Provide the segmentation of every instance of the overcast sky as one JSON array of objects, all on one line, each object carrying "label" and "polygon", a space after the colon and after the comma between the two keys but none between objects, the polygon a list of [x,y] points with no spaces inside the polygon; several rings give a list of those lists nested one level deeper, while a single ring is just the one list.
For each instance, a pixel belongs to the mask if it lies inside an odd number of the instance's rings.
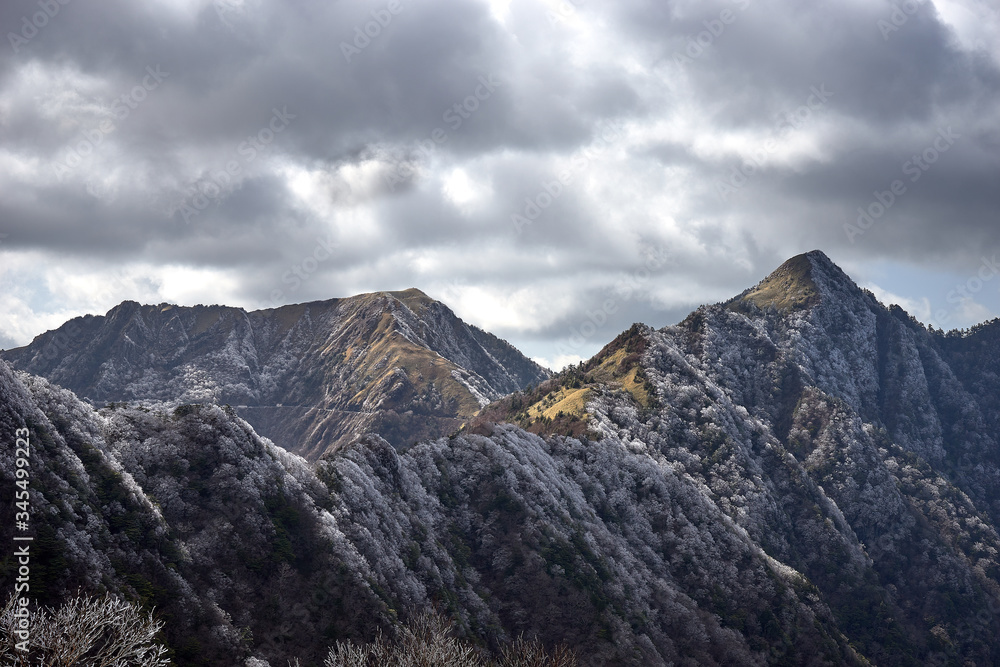
[{"label": "overcast sky", "polygon": [[993,0],[608,0],[283,0],[3,0],[0,11],[0,314],[0,348],[18,345],[78,314],[103,313],[123,300],[262,307],[415,286],[551,367],[590,356],[635,320],[658,326],[677,322],[696,306],[736,295],[795,253],[821,248],[864,286],[939,328],[964,327],[1000,314],[1000,76],[1000,11]]}]

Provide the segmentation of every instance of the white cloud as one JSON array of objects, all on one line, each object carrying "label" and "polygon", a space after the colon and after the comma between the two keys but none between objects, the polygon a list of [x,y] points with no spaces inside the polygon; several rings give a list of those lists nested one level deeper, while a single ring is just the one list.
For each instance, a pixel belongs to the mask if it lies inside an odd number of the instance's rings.
[{"label": "white cloud", "polygon": [[466,169],[459,167],[453,169],[443,177],[442,190],[445,197],[462,211],[466,213],[470,213],[477,208],[481,208],[490,203],[493,192],[490,182],[482,176],[474,179]]},{"label": "white cloud", "polygon": [[932,308],[930,299],[926,296],[920,297],[908,297],[895,294],[884,289],[874,283],[869,282],[861,286],[865,288],[869,289],[882,304],[888,306],[894,304],[901,307],[920,321],[926,324],[932,321]]},{"label": "white cloud", "polygon": [[532,360],[536,363],[544,367],[554,371],[560,371],[571,365],[575,365],[585,360],[578,355],[557,355],[551,360],[541,357],[533,357]]},{"label": "white cloud", "polygon": [[[621,310],[586,342],[598,346],[635,320],[674,317],[695,304],[718,301],[737,293],[794,253],[818,247],[856,265],[894,258],[909,265],[960,270],[1000,242],[995,220],[997,156],[987,150],[1000,125],[1000,95],[995,68],[969,53],[996,49],[997,9],[988,0],[937,0],[898,32],[882,40],[871,3],[797,4],[794,12],[752,4],[691,63],[678,68],[671,56],[728,3],[585,3],[572,0],[484,0],[478,3],[415,3],[348,64],[338,46],[367,11],[356,3],[319,3],[294,12],[275,0],[224,0],[222,17],[214,0],[164,0],[135,9],[96,4],[79,28],[61,17],[30,43],[31,56],[12,60],[0,84],[0,230],[25,276],[3,280],[19,323],[6,328],[21,339],[56,313],[102,312],[122,299],[264,305],[278,288],[287,302],[414,286],[445,300],[464,318],[557,360],[550,349],[616,288],[619,278],[638,270],[650,248],[670,248],[671,262],[621,301]],[[887,188],[907,156],[926,147],[942,124],[952,124],[963,138],[854,246],[842,234],[847,214]],[[134,87],[153,51],[172,74],[64,180],[53,179],[52,164],[107,115],[115,98]],[[197,185],[231,161],[238,160],[242,172],[187,226],[171,215]],[[443,142],[431,138],[446,109],[475,92],[483,75],[501,83]],[[509,220],[563,170],[573,179],[520,236]],[[721,200],[713,184],[771,141],[762,168],[730,200]],[[295,117],[264,151],[249,161],[237,146],[285,107]],[[319,239],[338,244],[338,251],[293,291],[281,278],[311,253]],[[797,128],[780,127],[777,117],[807,103],[812,87],[825,85],[834,95]],[[929,304],[917,285],[877,278],[899,294],[880,293],[924,319]],[[992,303],[981,294],[978,302],[963,303],[956,317],[987,317]],[[108,291],[104,283],[118,272],[127,274],[122,287]],[[614,122],[624,128],[607,142],[600,135]],[[826,26],[804,39],[801,25]],[[389,189],[387,174],[404,175]]]},{"label": "white cloud", "polygon": [[91,262],[68,260],[53,262],[44,254],[35,252],[8,252],[3,254],[5,270],[0,277],[0,310],[5,316],[0,322],[0,334],[20,345],[26,344],[39,333],[56,328],[74,317],[90,314],[102,315],[126,299],[148,304],[168,302],[187,305],[220,303],[228,305],[241,305],[240,280],[231,273],[220,269],[205,269],[176,265],[151,265],[143,263],[119,266],[104,266]]}]

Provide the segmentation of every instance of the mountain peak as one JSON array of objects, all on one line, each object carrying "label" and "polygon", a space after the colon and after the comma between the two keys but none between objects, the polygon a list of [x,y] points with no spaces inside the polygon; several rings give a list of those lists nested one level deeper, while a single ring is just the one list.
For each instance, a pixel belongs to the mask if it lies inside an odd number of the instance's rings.
[{"label": "mountain peak", "polygon": [[422,314],[427,307],[437,302],[419,289],[413,287],[404,290],[385,292],[384,294],[391,296],[404,304],[414,313],[418,315]]},{"label": "mountain peak", "polygon": [[756,286],[743,293],[736,301],[744,304],[751,303],[762,309],[773,308],[782,311],[805,310],[819,302],[819,290],[813,277],[814,269],[814,259],[819,263],[821,257],[829,262],[825,255],[817,250],[792,257],[783,263]]},{"label": "mountain peak", "polygon": [[821,301],[821,295],[826,292],[840,292],[844,288],[858,289],[849,276],[824,253],[818,249],[795,256],[787,260],[765,278],[756,286],[744,292],[733,300],[732,305],[737,307],[751,303],[762,309],[774,309],[785,312],[809,309]]},{"label": "mountain peak", "polygon": [[412,298],[414,297],[432,300],[427,294],[418,288],[413,287],[403,290],[387,292],[390,294],[398,298]]}]

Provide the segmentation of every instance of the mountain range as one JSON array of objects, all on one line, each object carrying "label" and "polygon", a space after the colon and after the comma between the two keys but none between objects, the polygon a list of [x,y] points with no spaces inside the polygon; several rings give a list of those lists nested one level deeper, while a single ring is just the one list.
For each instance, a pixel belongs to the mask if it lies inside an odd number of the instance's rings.
[{"label": "mountain range", "polygon": [[[319,665],[336,640],[370,641],[378,631],[392,634],[421,611],[435,607],[455,620],[458,634],[489,651],[523,633],[548,645],[568,644],[584,665],[987,665],[1000,663],[1000,404],[1000,320],[948,334],[925,327],[897,306],[885,307],[818,250],[787,260],[762,282],[725,302],[700,307],[677,325],[656,329],[636,323],[589,360],[551,376],[501,341],[458,320],[446,307],[411,289],[248,313],[231,308],[121,305],[103,317],[80,318],[0,357],[0,429],[33,433],[32,504],[38,551],[38,600],[55,605],[76,589],[120,595],[153,609],[166,621],[165,638],[177,665],[240,664],[246,659]],[[13,506],[14,452],[2,452],[0,506]],[[13,581],[14,559],[2,556],[0,582]],[[4,521],[0,541],[10,544],[12,522]]]},{"label": "mountain range", "polygon": [[490,401],[548,378],[550,373],[525,357],[508,343],[460,320],[450,309],[415,289],[398,292],[383,292],[250,312],[226,306],[144,306],[127,300],[103,316],[80,317],[36,338],[29,346],[4,352],[1,356],[14,366],[50,380],[96,402],[158,401],[207,402],[232,405],[259,433],[312,460],[337,449],[366,432],[375,431],[397,447],[452,433]]}]

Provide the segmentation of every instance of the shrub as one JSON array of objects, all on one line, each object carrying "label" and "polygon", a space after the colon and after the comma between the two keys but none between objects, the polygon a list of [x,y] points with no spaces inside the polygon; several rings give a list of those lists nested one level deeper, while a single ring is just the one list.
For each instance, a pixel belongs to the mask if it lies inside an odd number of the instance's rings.
[{"label": "shrub", "polygon": [[522,637],[501,648],[499,656],[495,659],[484,655],[472,645],[453,636],[453,624],[438,613],[430,612],[418,615],[409,626],[404,627],[397,642],[389,642],[380,633],[373,643],[363,645],[340,641],[330,652],[324,663],[324,667],[577,667],[576,657],[567,647],[561,646],[550,655],[538,640],[527,641]]},{"label": "shrub", "polygon": [[16,644],[20,639],[15,634],[19,620],[15,618],[16,599],[13,594],[0,614],[0,663],[6,667],[27,667],[31,665],[56,665],[60,667],[98,667],[128,665],[132,667],[158,667],[170,664],[165,655],[168,649],[154,640],[164,624],[130,603],[109,597],[97,598],[86,596],[72,598],[57,609],[42,608],[29,612],[28,624],[30,631],[27,651],[17,650]]}]

